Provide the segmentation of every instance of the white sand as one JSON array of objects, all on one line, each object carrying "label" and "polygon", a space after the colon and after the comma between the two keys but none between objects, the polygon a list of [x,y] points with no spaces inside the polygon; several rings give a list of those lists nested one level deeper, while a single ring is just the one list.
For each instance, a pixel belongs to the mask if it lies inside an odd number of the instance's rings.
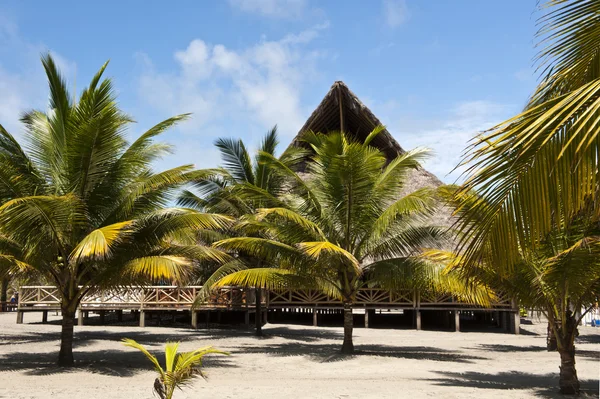
[{"label": "white sand", "polygon": [[[207,361],[205,369],[209,377],[207,381],[200,379],[174,396],[179,399],[188,398],[419,398],[424,397],[447,398],[508,398],[555,397],[559,359],[558,354],[545,352],[544,325],[522,325],[527,334],[519,336],[495,333],[465,333],[355,328],[355,343],[358,354],[351,357],[342,357],[337,353],[341,340],[342,328],[309,327],[285,325],[267,325],[264,339],[253,338],[252,331],[217,329],[195,331],[183,328],[116,326],[90,326],[76,327],[75,355],[79,367],[72,370],[63,370],[52,365],[57,357],[59,324],[15,324],[15,313],[0,314],[0,398],[152,398],[152,385],[155,377],[143,355],[120,344],[119,340],[124,337],[134,338],[154,350],[159,350],[166,340],[182,340],[182,349],[189,350],[210,344],[233,353],[230,357],[215,357]],[[579,354],[577,361],[578,374],[587,393],[584,397],[597,397],[599,368],[600,328],[582,327],[577,346]],[[26,323],[41,320],[41,314],[25,314]]]}]

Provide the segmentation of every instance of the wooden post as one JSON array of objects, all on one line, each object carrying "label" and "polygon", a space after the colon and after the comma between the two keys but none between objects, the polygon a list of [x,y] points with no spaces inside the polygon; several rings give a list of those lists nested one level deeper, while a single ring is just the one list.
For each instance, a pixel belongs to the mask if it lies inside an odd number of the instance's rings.
[{"label": "wooden post", "polygon": [[263,317],[263,324],[265,324],[265,326],[268,322],[268,310],[266,309],[264,309],[262,313]]},{"label": "wooden post", "polygon": [[141,327],[145,327],[145,312],[144,310],[140,310],[139,315],[139,326]]},{"label": "wooden post", "polygon": [[421,330],[421,312],[420,310],[416,310],[416,330]]},{"label": "wooden post", "polygon": [[317,310],[315,307],[313,310],[313,326],[316,327],[318,326],[318,315]]},{"label": "wooden post", "polygon": [[77,318],[78,326],[83,326],[84,324],[83,316],[83,312],[80,308],[77,313]]},{"label": "wooden post", "polygon": [[517,302],[514,298],[511,301],[511,306],[513,309],[512,313],[511,311],[512,320],[511,327],[512,331],[515,335],[519,335],[520,331],[520,316],[519,307]]},{"label": "wooden post", "polygon": [[24,312],[20,310],[17,310],[17,318],[16,323],[18,324],[22,324],[23,322],[24,316]]},{"label": "wooden post", "polygon": [[245,324],[246,328],[250,329],[250,313],[247,309],[245,312]]},{"label": "wooden post", "polygon": [[46,310],[45,309],[42,313],[42,323],[44,323],[44,324],[48,322],[48,311]]},{"label": "wooden post", "polygon": [[515,335],[519,335],[520,333],[520,315],[518,310],[513,312],[512,311],[513,323],[513,332]]},{"label": "wooden post", "polygon": [[460,332],[460,314],[458,310],[456,310],[454,311],[455,319],[455,332]]},{"label": "wooden post", "polygon": [[364,315],[365,328],[369,328],[369,309],[365,309],[365,317]]},{"label": "wooden post", "polygon": [[193,310],[191,312],[191,324],[194,329],[196,329],[198,328],[197,319],[197,312]]}]

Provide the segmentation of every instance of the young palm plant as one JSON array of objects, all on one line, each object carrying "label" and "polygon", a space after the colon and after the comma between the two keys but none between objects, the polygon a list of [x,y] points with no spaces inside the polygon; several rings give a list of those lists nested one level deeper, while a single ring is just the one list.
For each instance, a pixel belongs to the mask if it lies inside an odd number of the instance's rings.
[{"label": "young palm plant", "polygon": [[[279,205],[282,202],[278,199],[285,191],[284,178],[269,167],[265,157],[275,158],[278,142],[276,126],[265,135],[256,154],[253,157],[242,140],[219,138],[214,145],[220,150],[223,167],[205,170],[206,177],[194,183],[195,191],[185,190],[179,199],[179,204],[201,210],[225,214],[238,219],[248,214],[252,214],[259,208]],[[263,266],[265,261],[240,250],[234,259],[219,267],[204,281],[204,288],[196,298],[196,307],[210,295],[212,285],[221,277],[237,270]],[[302,160],[306,151],[292,147],[276,158],[280,164],[293,171]],[[230,229],[218,231],[213,230],[200,232],[201,241],[208,243],[227,237],[238,236],[253,233]],[[257,337],[262,335],[261,299],[261,287],[255,287],[255,329]],[[259,193],[250,197],[239,193]]]},{"label": "young palm plant", "polygon": [[217,350],[212,347],[205,347],[189,352],[178,353],[179,342],[175,342],[167,343],[165,347],[165,367],[163,368],[157,358],[148,351],[145,347],[134,340],[130,339],[123,339],[124,345],[137,349],[143,353],[152,363],[159,376],[155,379],[154,386],[154,391],[160,399],[172,399],[174,393],[176,389],[180,389],[184,386],[191,383],[192,379],[199,375],[205,377],[201,370],[203,357],[209,354],[216,354],[229,355],[229,353]]},{"label": "young palm plant", "polygon": [[183,115],[168,119],[151,128],[131,144],[125,140],[126,127],[133,121],[118,108],[110,79],[102,79],[105,63],[75,102],[50,55],[41,58],[49,81],[50,99],[48,112],[30,111],[23,116],[25,149],[0,125],[0,233],[0,257],[9,267],[8,274],[26,273],[55,284],[59,293],[63,320],[59,364],[66,367],[73,364],[73,327],[76,310],[85,294],[107,287],[148,282],[162,278],[181,281],[191,272],[195,260],[208,259],[224,262],[227,256],[214,249],[200,246],[185,240],[191,230],[213,227],[222,229],[230,221],[229,217],[204,213],[184,208],[165,208],[181,186],[202,176],[191,164],[156,173],[151,168],[151,163],[169,150],[168,146],[153,141],[154,137],[187,117]]},{"label": "young palm plant", "polygon": [[[273,157],[263,157],[269,167],[286,177],[285,191],[279,198],[281,206],[258,209],[255,214],[244,216],[236,226],[243,232],[254,232],[254,236],[234,237],[216,242],[214,247],[234,252],[241,251],[265,260],[271,267],[258,268],[236,271],[220,279],[215,286],[230,285],[257,286],[271,289],[316,288],[342,302],[344,310],[344,330],[343,353],[352,353],[354,349],[352,337],[353,323],[352,308],[359,290],[363,287],[374,286],[396,290],[412,288],[453,290],[473,299],[472,292],[452,278],[443,276],[439,267],[420,256],[421,248],[438,246],[443,237],[442,229],[431,225],[429,221],[435,209],[436,202],[432,191],[424,188],[404,195],[407,171],[418,166],[418,162],[427,154],[423,149],[407,152],[388,163],[384,154],[368,144],[382,129],[377,127],[363,143],[339,132],[320,134],[309,133],[304,138],[314,152],[307,165],[307,175],[302,178]],[[239,191],[242,198],[255,199],[260,193]]]}]

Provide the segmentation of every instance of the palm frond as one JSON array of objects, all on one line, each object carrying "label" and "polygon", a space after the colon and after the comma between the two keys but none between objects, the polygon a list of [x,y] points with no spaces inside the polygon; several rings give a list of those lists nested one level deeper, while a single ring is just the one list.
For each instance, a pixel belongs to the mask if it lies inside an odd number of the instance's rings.
[{"label": "palm frond", "polygon": [[246,182],[251,184],[255,184],[255,178],[252,167],[250,156],[243,142],[240,140],[221,138],[215,142],[215,146],[220,150],[224,166],[235,179],[239,182]]},{"label": "palm frond", "polygon": [[131,232],[130,227],[133,221],[124,221],[94,230],[78,243],[69,256],[71,262],[75,264],[87,259],[101,260],[110,255],[112,246],[127,233]]}]

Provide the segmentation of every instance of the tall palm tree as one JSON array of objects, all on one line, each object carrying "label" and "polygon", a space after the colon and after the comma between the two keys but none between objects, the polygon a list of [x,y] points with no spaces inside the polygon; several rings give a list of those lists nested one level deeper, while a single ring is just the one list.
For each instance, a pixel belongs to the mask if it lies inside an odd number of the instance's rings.
[{"label": "tall palm tree", "polygon": [[[496,263],[492,244],[486,243],[477,264],[461,253],[441,252],[429,255],[447,263],[447,269],[459,274],[464,279],[478,282],[517,299],[522,306],[539,311],[547,317],[550,337],[554,338],[561,361],[559,380],[560,392],[571,395],[580,391],[575,365],[575,347],[574,342],[577,332],[577,327],[587,312],[594,308],[600,299],[600,228],[597,223],[588,219],[589,210],[583,210],[579,216],[570,221],[570,227],[565,231],[557,230],[547,235],[536,249],[520,248],[520,259],[509,268],[502,267]],[[449,190],[444,195],[457,210],[459,217],[486,202],[484,198],[472,192],[455,195]],[[475,219],[471,223],[479,223]]]},{"label": "tall palm tree", "polygon": [[[275,126],[264,137],[256,153],[252,155],[243,141],[239,139],[220,138],[214,143],[221,153],[222,167],[204,170],[205,177],[194,183],[195,191],[185,190],[179,199],[179,204],[210,212],[222,213],[238,219],[245,215],[254,213],[258,208],[279,205],[278,197],[285,192],[284,178],[268,165],[267,159],[275,158],[278,143],[277,126]],[[197,297],[195,305],[199,305],[209,294],[211,285],[221,277],[235,270],[264,266],[264,260],[255,257],[248,253],[238,252],[236,258],[217,268],[204,282],[204,288]],[[293,171],[302,161],[306,151],[292,147],[282,153],[277,159],[280,164]],[[239,228],[235,230],[217,231],[212,230],[200,232],[201,240],[208,243],[227,237],[245,235]],[[262,335],[261,299],[261,287],[255,287],[255,324],[257,337]],[[243,193],[256,193],[251,196],[239,195]]]},{"label": "tall palm tree", "polygon": [[[436,265],[419,256],[422,248],[439,246],[442,235],[440,228],[430,225],[428,221],[436,206],[432,190],[422,189],[403,195],[408,171],[418,166],[427,151],[419,150],[407,152],[388,163],[384,153],[370,145],[371,140],[383,129],[377,127],[363,143],[339,132],[320,134],[309,133],[304,138],[314,152],[307,166],[307,175],[302,178],[273,157],[264,156],[269,166],[286,177],[285,193],[279,197],[280,206],[260,209],[254,214],[244,216],[237,226],[244,231],[255,231],[255,236],[235,237],[215,242],[215,247],[231,251],[241,251],[266,260],[272,267],[258,268],[236,271],[220,279],[215,286],[230,285],[259,286],[269,289],[311,288],[318,289],[342,302],[344,310],[344,332],[343,353],[352,353],[354,349],[352,337],[353,323],[352,308],[360,288],[374,286],[396,290],[409,288],[435,289],[460,291],[467,297],[484,296],[481,292],[473,293],[453,279],[442,274]],[[241,192],[244,198],[257,198],[257,192]]]},{"label": "tall palm tree", "polygon": [[190,383],[192,379],[199,375],[205,377],[201,369],[203,357],[210,354],[218,354],[229,355],[229,353],[217,350],[212,347],[205,347],[189,352],[178,353],[179,342],[171,342],[166,344],[165,349],[165,367],[163,368],[157,358],[148,351],[145,347],[134,340],[130,339],[123,339],[122,341],[125,346],[131,347],[137,349],[143,353],[152,363],[159,376],[155,379],[154,386],[154,391],[160,399],[172,399],[174,393],[177,388],[181,389],[184,386]]},{"label": "tall palm tree", "polygon": [[0,125],[0,229],[0,258],[9,263],[13,273],[18,271],[37,276],[57,285],[62,313],[61,345],[58,362],[63,366],[73,365],[73,328],[75,313],[81,300],[87,293],[106,287],[166,278],[181,281],[191,272],[195,258],[225,261],[225,255],[211,248],[194,245],[186,240],[188,230],[211,227],[220,228],[230,222],[228,217],[203,213],[183,208],[164,208],[172,200],[177,188],[203,175],[194,171],[191,164],[156,173],[151,168],[151,163],[169,150],[169,146],[154,142],[153,138],[183,119],[186,115],[176,116],[157,124],[130,144],[125,140],[126,127],[133,121],[118,108],[110,79],[101,80],[107,64],[103,65],[77,101],[73,100],[51,56],[46,54],[42,59],[49,83],[50,92],[48,112],[30,111],[23,115],[25,149]]},{"label": "tall palm tree", "polygon": [[[494,127],[473,142],[464,160],[467,170],[462,192],[476,190],[486,201],[474,207],[461,220],[461,228],[470,239],[462,243],[467,257],[475,262],[485,245],[492,245],[496,263],[504,268],[519,261],[521,248],[533,248],[540,244],[550,231],[568,229],[572,218],[591,203],[589,218],[598,222],[600,215],[600,177],[599,166],[600,138],[598,134],[600,105],[600,21],[597,17],[600,12],[600,1],[552,0],[541,6],[545,13],[540,19],[541,27],[538,33],[541,49],[537,59],[542,75],[542,80],[524,112]],[[479,224],[470,223],[470,219],[479,219]]]}]

